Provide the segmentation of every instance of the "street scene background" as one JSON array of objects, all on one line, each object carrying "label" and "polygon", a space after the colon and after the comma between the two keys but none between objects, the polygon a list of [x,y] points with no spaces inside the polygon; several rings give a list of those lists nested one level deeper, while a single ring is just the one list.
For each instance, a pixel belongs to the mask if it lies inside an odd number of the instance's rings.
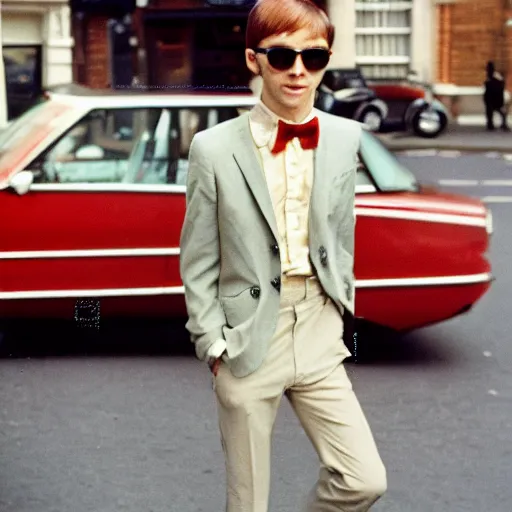
[{"label": "street scene background", "polygon": [[[390,34],[389,26],[357,27],[356,18],[362,2],[327,2],[340,23],[339,67],[364,66],[367,73],[403,73],[415,67],[423,81],[429,82],[452,115],[448,130],[433,141],[398,131],[378,135],[422,183],[433,184],[443,191],[479,197],[492,211],[494,227],[490,255],[495,283],[473,310],[452,320],[398,337],[378,333],[366,340],[365,358],[346,367],[369,421],[388,472],[389,490],[373,509],[377,512],[510,512],[512,504],[512,348],[510,332],[512,233],[512,136],[508,133],[486,131],[482,97],[486,60],[496,60],[504,76],[509,78],[510,34],[507,23],[512,6],[504,2],[466,2],[465,8],[448,2],[421,1],[409,3],[411,24],[395,28],[409,43],[389,56],[363,47],[362,38]],[[56,322],[22,324],[8,336],[0,335],[0,512],[211,512],[224,509],[225,473],[209,369],[195,359],[182,318],[166,322],[103,323],[99,332],[77,332],[74,326]],[[138,2],[132,19],[99,12],[83,16],[69,2],[36,2],[38,9],[23,11],[17,1],[1,2],[4,65],[8,66],[7,57],[30,67],[0,89],[0,110],[4,126],[19,113],[17,103],[8,101],[9,86],[19,91],[35,69],[35,87],[19,97],[31,100],[46,86],[72,81],[96,88],[132,82],[155,84],[191,79],[190,60],[178,58],[165,37],[172,10],[169,2]],[[319,461],[285,398],[273,434],[271,512],[296,512],[316,479]],[[119,19],[129,27],[128,39],[112,40]],[[219,81],[238,76],[228,57]],[[206,65],[197,70],[194,79],[203,84],[213,73]],[[165,59],[160,66],[144,56],[144,52]]]}]

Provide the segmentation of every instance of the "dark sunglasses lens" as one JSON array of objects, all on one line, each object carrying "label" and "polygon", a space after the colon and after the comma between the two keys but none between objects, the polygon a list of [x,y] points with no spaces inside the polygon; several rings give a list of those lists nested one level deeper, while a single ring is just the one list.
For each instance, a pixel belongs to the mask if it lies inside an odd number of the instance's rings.
[{"label": "dark sunglasses lens", "polygon": [[268,51],[267,56],[269,64],[276,69],[281,70],[285,70],[291,68],[293,65],[296,57],[296,53],[292,49],[284,48],[273,48]]},{"label": "dark sunglasses lens", "polygon": [[307,49],[302,52],[302,57],[303,63],[306,68],[311,71],[317,71],[322,69],[326,67],[329,61],[330,56],[328,50],[320,49]]}]

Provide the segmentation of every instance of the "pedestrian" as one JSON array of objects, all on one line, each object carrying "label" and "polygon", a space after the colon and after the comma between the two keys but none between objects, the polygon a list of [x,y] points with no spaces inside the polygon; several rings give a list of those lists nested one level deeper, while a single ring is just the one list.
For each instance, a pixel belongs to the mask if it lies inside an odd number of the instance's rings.
[{"label": "pedestrian", "polygon": [[497,112],[500,114],[502,120],[501,125],[502,130],[509,131],[509,128],[507,124],[507,109],[505,103],[505,81],[501,74],[496,71],[494,63],[490,60],[486,66],[486,79],[484,85],[485,89],[484,94],[484,101],[486,113],[487,125],[487,130],[494,131],[494,113]]},{"label": "pedestrian", "polygon": [[324,12],[310,0],[258,0],[248,16],[245,59],[250,72],[261,77],[261,93],[258,104],[248,112],[195,135],[190,148],[187,184],[187,208],[181,236],[181,270],[189,319],[187,325],[199,359],[209,363],[218,410],[219,425],[227,475],[227,512],[268,512],[272,431],[281,398],[286,396],[318,454],[321,463],[320,478],[308,498],[308,512],[365,512],[386,492],[386,472],[372,434],[343,364],[351,354],[342,339],[345,318],[354,313],[354,199],[357,155],[361,137],[361,124],[313,109],[315,93],[330,58],[335,29]]}]

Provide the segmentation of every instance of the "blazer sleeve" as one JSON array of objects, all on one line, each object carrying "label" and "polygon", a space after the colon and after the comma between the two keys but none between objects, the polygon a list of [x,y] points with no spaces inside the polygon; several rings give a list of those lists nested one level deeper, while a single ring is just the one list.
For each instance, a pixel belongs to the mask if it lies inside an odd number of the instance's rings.
[{"label": "blazer sleeve", "polygon": [[201,146],[201,138],[195,135],[190,145],[186,198],[186,211],[180,239],[180,274],[184,286],[187,311],[189,317],[186,327],[190,334],[198,359],[205,361],[208,357],[208,351],[216,341],[223,338],[223,327],[226,323],[224,312],[218,298],[218,283],[220,267],[220,253],[218,228],[216,182],[212,162],[208,160]]}]

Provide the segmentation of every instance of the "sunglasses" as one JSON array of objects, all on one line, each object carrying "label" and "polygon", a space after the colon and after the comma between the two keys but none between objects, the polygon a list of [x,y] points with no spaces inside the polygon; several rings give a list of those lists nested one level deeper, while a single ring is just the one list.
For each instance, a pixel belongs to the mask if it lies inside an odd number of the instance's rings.
[{"label": "sunglasses", "polygon": [[309,48],[300,50],[284,47],[272,47],[270,48],[255,48],[254,51],[266,55],[270,65],[277,70],[283,71],[291,68],[294,64],[298,55],[300,55],[305,68],[310,71],[318,71],[326,67],[330,59],[331,51],[325,48]]}]

